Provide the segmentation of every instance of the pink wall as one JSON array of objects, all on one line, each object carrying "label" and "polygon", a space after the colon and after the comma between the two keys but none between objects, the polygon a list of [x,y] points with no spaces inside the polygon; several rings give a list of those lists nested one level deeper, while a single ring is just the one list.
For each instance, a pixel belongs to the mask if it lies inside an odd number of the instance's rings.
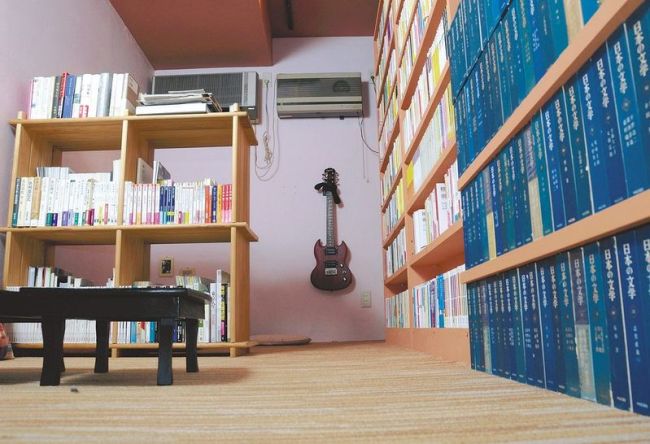
[{"label": "pink wall", "polygon": [[[364,148],[360,135],[359,121],[355,118],[301,119],[281,120],[271,118],[277,125],[278,135],[279,169],[270,181],[259,181],[251,171],[251,226],[260,239],[251,249],[251,334],[277,333],[306,335],[317,341],[334,341],[384,339],[383,316],[382,258],[379,207],[378,157]],[[376,149],[376,113],[374,97],[369,79],[373,64],[372,38],[297,38],[273,39],[274,62],[272,67],[162,71],[158,74],[251,70],[273,77],[278,73],[317,72],[361,72],[365,86],[364,97],[366,115],[362,122],[369,145]],[[344,206],[337,209],[339,240],[344,240],[351,251],[350,267],[355,277],[354,285],[343,291],[331,293],[318,290],[311,286],[309,276],[314,266],[313,247],[316,240],[325,238],[325,199],[312,188],[319,181],[325,167],[334,167],[340,174],[340,191]],[[229,177],[228,171],[216,166],[220,160],[228,162],[227,151],[204,150],[196,157],[183,154],[169,150],[156,153],[158,158],[175,169],[172,173],[176,178],[195,177],[198,171],[217,167],[213,173],[220,177]],[[195,257],[206,255],[205,265],[227,266],[228,248],[221,245],[180,250],[176,248],[159,247],[152,251],[152,280],[157,274],[157,260],[163,256],[173,256],[177,269],[203,261]],[[372,308],[360,308],[360,293],[367,290],[372,293]],[[196,265],[196,271],[211,276],[213,268]],[[268,123],[265,119],[256,129],[259,141]],[[273,99],[274,89],[269,90],[269,113],[274,116]],[[257,147],[260,158],[263,152],[261,145]]]},{"label": "pink wall", "polygon": [[[147,88],[153,72],[152,67],[127,29],[108,1],[104,0],[64,0],[48,1],[26,0],[5,0],[0,2],[0,85],[3,85],[0,106],[0,191],[0,206],[0,225],[5,225],[7,214],[9,181],[13,156],[14,135],[7,121],[16,117],[19,110],[26,110],[29,99],[29,83],[32,77],[60,74],[63,70],[75,73],[128,72],[133,74],[140,85]],[[114,259],[111,254],[101,253],[93,264],[93,268],[107,269]],[[4,238],[0,250],[0,262],[4,256]],[[98,251],[107,249],[101,246]]]}]

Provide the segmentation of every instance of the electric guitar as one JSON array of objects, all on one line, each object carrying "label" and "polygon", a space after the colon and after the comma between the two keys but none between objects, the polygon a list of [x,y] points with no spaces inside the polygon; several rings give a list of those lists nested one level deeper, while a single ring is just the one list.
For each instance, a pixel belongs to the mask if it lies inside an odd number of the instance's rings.
[{"label": "electric guitar", "polygon": [[335,233],[335,204],[341,203],[337,190],[338,175],[333,168],[326,168],[323,174],[322,182],[315,185],[315,189],[321,191],[326,198],[326,242],[325,246],[320,239],[315,242],[314,253],[317,263],[311,274],[311,282],[317,288],[331,291],[344,289],[349,286],[352,281],[352,275],[347,265],[348,248],[344,241],[337,245]]}]

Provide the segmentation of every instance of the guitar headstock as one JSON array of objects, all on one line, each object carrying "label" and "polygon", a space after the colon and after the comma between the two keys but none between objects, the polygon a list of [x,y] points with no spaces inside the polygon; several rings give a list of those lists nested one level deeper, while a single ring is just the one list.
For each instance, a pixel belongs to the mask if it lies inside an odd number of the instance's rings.
[{"label": "guitar headstock", "polygon": [[338,185],[338,174],[335,170],[334,168],[326,168],[323,173],[322,178],[323,181],[328,184],[334,186]]}]

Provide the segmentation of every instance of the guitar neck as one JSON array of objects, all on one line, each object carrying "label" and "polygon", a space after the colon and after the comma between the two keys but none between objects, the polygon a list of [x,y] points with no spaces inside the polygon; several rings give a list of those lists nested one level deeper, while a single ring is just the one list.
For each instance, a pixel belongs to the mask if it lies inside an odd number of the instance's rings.
[{"label": "guitar neck", "polygon": [[335,209],[334,200],[331,192],[327,191],[326,194],[326,247],[336,247],[335,222]]}]

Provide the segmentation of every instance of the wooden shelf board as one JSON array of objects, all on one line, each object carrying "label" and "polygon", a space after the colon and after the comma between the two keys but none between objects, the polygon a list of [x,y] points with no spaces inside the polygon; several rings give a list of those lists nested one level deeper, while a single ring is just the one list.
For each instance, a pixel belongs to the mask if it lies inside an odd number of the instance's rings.
[{"label": "wooden shelf board", "polygon": [[441,156],[433,167],[420,187],[413,196],[407,207],[407,213],[411,214],[415,211],[424,207],[424,202],[433,190],[436,184],[444,182],[444,176],[456,159],[456,141],[454,140],[449,147],[442,152]]},{"label": "wooden shelf board", "polygon": [[[199,342],[196,347],[201,350],[240,348],[248,348],[256,346],[258,343],[254,341],[245,341],[241,342],[204,343]],[[112,349],[135,350],[154,350],[158,349],[158,343],[134,344],[111,343],[108,347]],[[95,350],[96,343],[64,343],[64,350],[86,350],[90,351]],[[43,348],[43,343],[12,343],[12,347],[19,349],[26,349],[39,350]],[[175,350],[185,350],[185,343],[173,343],[171,347]]]},{"label": "wooden shelf board", "polygon": [[20,125],[33,137],[44,140],[62,150],[67,151],[116,150],[120,150],[122,137],[123,117],[103,117],[101,118],[94,118],[36,119],[14,119],[9,122],[14,127]]},{"label": "wooden shelf board", "polygon": [[534,115],[555,93],[564,84],[584,65],[595,51],[603,45],[612,32],[626,20],[645,0],[620,0],[604,2],[578,35],[562,53],[541,79],[493,137],[459,179],[459,188],[464,189],[473,178],[494,158],[513,136],[529,123]]},{"label": "wooden shelf board", "polygon": [[381,208],[381,213],[385,212],[388,206],[392,196],[394,193],[402,177],[402,170],[401,167],[397,174],[393,179],[393,182],[390,189],[385,198]]},{"label": "wooden shelf board", "polygon": [[6,231],[18,236],[25,236],[29,238],[62,245],[111,245],[116,243],[116,226],[94,226],[92,227],[57,227],[17,228],[4,228]]},{"label": "wooden shelf board", "polygon": [[402,216],[398,221],[396,225],[392,228],[385,240],[383,244],[383,248],[386,249],[390,244],[397,236],[402,228],[404,228],[405,224],[405,215],[402,215]]},{"label": "wooden shelf board", "polygon": [[[388,157],[393,148],[400,130],[400,125],[399,123],[400,119],[396,119],[394,127],[388,138],[387,145],[387,150],[382,161],[380,168],[381,172],[385,171],[385,169],[388,163]],[[378,134],[382,134],[380,130]],[[382,128],[383,130],[383,123]]]},{"label": "wooden shelf board", "polygon": [[[77,350],[80,351],[91,351],[95,350],[95,343],[64,343],[64,350],[73,351]],[[12,343],[12,347],[16,349],[31,350],[42,350],[44,344],[40,343],[17,343]]]},{"label": "wooden shelf board", "polygon": [[410,259],[409,264],[410,267],[425,267],[438,266],[446,263],[455,258],[462,258],[464,254],[463,224],[461,219],[452,224],[449,228],[417,254]]},{"label": "wooden shelf board", "polygon": [[199,224],[177,225],[172,224],[162,225],[139,225],[121,226],[119,227],[124,233],[142,240],[147,243],[169,244],[178,243],[231,242],[231,228],[235,227],[242,230],[246,233],[247,240],[252,241],[257,241],[258,237],[250,228],[247,223],[239,222],[241,223],[217,224]]},{"label": "wooden shelf board", "polygon": [[626,230],[650,221],[650,189],[637,195],[543,237],[537,239],[532,242],[470,269],[461,274],[461,282],[471,282],[535,261],[543,259],[557,253],[604,238],[615,233]]},{"label": "wooden shelf board", "polygon": [[450,70],[448,62],[441,74],[440,81],[418,125],[418,127],[410,144],[405,154],[404,161],[405,163],[409,163],[413,158],[422,138],[429,126],[430,121],[439,105],[450,82]]},{"label": "wooden shelf board", "polygon": [[[391,154],[394,148],[394,143],[387,145],[386,151],[383,157],[380,162],[380,173],[384,173],[387,167],[390,157]],[[392,132],[391,135],[392,137]]]},{"label": "wooden shelf board", "polygon": [[[395,74],[393,85],[389,94],[388,97],[393,97],[393,95],[397,86],[397,80],[396,82],[397,75],[397,71]],[[386,119],[390,110],[391,112],[390,107],[386,107],[383,118],[382,122],[386,122]],[[378,106],[379,104],[381,102],[378,102]]]},{"label": "wooden shelf board", "polygon": [[384,286],[393,287],[407,284],[407,276],[408,266],[404,265],[394,273],[386,278],[384,282]]},{"label": "wooden shelf board", "polygon": [[415,91],[421,72],[426,62],[428,50],[434,39],[436,31],[442,17],[446,2],[446,0],[436,0],[425,29],[425,33],[417,52],[418,55],[415,61],[407,83],[407,86],[404,92],[404,98],[401,105],[401,109],[407,109],[410,105],[414,91]]}]

